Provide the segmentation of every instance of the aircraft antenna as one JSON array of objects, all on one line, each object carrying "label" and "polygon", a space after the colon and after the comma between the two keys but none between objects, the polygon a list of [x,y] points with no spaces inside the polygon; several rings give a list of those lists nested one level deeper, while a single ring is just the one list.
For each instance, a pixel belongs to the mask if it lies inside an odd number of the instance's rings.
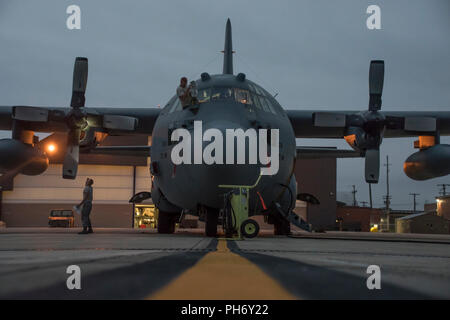
[{"label": "aircraft antenna", "polygon": [[233,74],[233,52],[234,54],[232,47],[232,32],[230,19],[228,18],[226,26],[225,39],[224,49],[223,53],[224,53],[223,74]]}]

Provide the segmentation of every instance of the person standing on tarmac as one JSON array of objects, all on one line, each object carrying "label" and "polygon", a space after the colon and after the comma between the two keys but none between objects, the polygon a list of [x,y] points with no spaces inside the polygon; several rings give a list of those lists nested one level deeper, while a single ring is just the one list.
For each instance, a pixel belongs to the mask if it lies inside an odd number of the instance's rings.
[{"label": "person standing on tarmac", "polygon": [[94,182],[93,179],[87,178],[83,192],[83,200],[76,207],[77,211],[82,206],[81,216],[83,229],[79,234],[84,234],[93,233],[93,230],[91,224],[90,218],[90,214],[92,207],[93,194],[93,190],[92,186]]}]

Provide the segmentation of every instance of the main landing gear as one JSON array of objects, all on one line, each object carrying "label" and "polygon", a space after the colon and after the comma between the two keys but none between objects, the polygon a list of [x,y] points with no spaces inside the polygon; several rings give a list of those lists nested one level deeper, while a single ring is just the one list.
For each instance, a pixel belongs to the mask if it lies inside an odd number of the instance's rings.
[{"label": "main landing gear", "polygon": [[169,213],[167,212],[159,211],[157,228],[158,232],[159,233],[166,234],[170,234],[174,233],[175,229],[175,226],[177,222],[179,217],[178,214]]},{"label": "main landing gear", "polygon": [[206,209],[205,230],[206,236],[211,237],[216,237],[217,235],[217,228],[219,216],[219,209],[208,208]]}]

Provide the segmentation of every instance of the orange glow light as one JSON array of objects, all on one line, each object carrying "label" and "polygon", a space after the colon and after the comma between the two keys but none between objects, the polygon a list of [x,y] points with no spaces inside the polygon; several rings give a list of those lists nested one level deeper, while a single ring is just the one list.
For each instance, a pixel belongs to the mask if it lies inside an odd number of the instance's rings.
[{"label": "orange glow light", "polygon": [[50,152],[54,152],[56,150],[56,146],[54,144],[50,144],[47,146],[47,150]]}]

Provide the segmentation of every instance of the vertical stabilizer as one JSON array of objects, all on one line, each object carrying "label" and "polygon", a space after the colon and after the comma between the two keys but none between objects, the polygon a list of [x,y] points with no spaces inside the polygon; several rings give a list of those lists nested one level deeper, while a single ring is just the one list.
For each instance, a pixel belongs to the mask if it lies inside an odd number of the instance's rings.
[{"label": "vertical stabilizer", "polygon": [[230,19],[228,19],[227,22],[226,26],[225,39],[224,52],[223,50],[224,55],[223,72],[223,74],[233,74],[233,59],[232,38],[232,32]]}]

